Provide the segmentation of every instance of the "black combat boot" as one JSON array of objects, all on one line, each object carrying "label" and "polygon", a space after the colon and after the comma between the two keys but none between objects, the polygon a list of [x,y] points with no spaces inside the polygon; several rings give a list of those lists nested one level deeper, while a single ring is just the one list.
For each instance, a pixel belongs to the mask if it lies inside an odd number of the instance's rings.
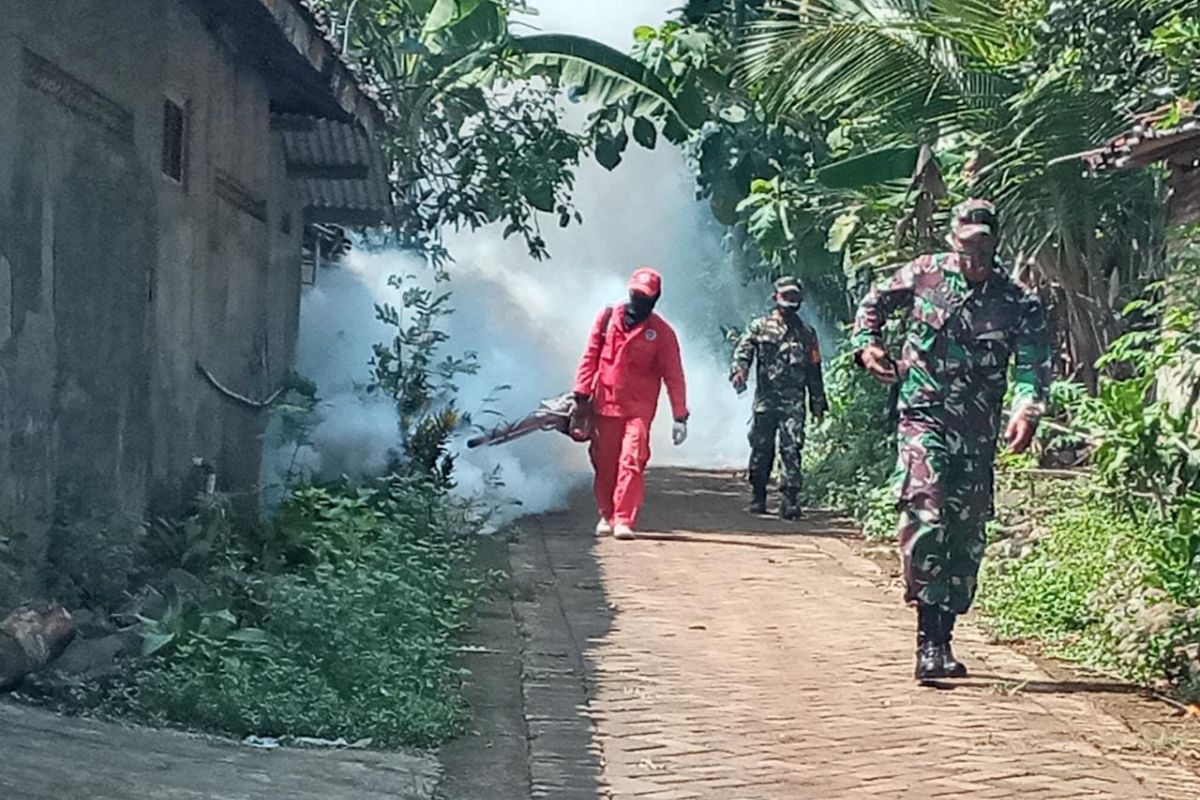
[{"label": "black combat boot", "polygon": [[753,514],[765,514],[767,511],[767,490],[765,486],[762,487],[756,486],[753,489],[752,500],[748,511]]},{"label": "black combat boot", "polygon": [[795,489],[784,489],[781,493],[780,517],[784,520],[789,521],[794,521],[800,518],[801,513],[798,500],[798,491]]},{"label": "black combat boot", "polygon": [[943,654],[941,643],[941,615],[937,607],[918,606],[918,629],[915,677],[919,682],[945,677]]},{"label": "black combat boot", "polygon": [[940,614],[940,624],[942,659],[943,670],[946,677],[955,678],[965,678],[968,674],[967,667],[954,657],[951,646],[952,635],[956,620],[956,614],[942,610]]}]

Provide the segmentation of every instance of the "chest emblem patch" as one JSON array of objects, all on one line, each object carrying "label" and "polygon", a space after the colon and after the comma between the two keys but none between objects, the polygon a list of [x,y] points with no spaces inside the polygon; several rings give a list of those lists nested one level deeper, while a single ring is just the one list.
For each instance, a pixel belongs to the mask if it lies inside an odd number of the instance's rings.
[{"label": "chest emblem patch", "polygon": [[648,329],[644,335],[646,340],[651,341],[656,340],[658,335],[656,330]]}]

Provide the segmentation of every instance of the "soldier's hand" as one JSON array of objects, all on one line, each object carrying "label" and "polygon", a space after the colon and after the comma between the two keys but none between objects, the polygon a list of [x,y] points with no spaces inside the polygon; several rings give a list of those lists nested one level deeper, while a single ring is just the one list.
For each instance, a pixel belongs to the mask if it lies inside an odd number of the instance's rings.
[{"label": "soldier's hand", "polygon": [[1011,419],[1006,429],[1006,438],[1011,452],[1018,454],[1026,452],[1031,445],[1036,434],[1037,422],[1022,413],[1015,413]]},{"label": "soldier's hand", "polygon": [[884,348],[876,344],[871,344],[859,352],[859,360],[865,370],[877,380],[885,384],[894,384],[900,379],[894,363],[888,355]]},{"label": "soldier's hand", "polygon": [[745,392],[747,388],[747,375],[745,371],[738,370],[731,377],[731,382],[733,387],[738,394]]}]

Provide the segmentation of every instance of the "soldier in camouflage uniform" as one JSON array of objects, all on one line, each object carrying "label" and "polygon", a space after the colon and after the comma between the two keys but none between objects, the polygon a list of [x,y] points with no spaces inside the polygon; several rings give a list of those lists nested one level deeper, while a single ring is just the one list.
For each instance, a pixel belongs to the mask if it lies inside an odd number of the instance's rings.
[{"label": "soldier in camouflage uniform", "polygon": [[749,475],[753,493],[751,513],[765,513],[767,487],[774,465],[778,438],[781,469],[780,487],[782,499],[779,515],[788,521],[800,516],[800,493],[802,489],[801,455],[805,439],[806,407],[819,420],[828,407],[824,389],[820,352],[816,332],[799,318],[799,309],[803,299],[803,288],[795,278],[785,277],[775,283],[775,310],[767,316],[752,321],[736,347],[731,372],[731,382],[739,393],[745,390],[751,366],[757,363],[753,424],[750,435],[751,452]]},{"label": "soldier in camouflage uniform", "polygon": [[[896,387],[899,451],[895,485],[900,517],[898,530],[906,583],[906,600],[918,609],[917,679],[966,676],[966,668],[953,657],[950,642],[956,616],[966,612],[973,601],[993,496],[993,468],[1011,359],[1015,362],[1014,401],[1005,439],[1012,452],[1022,452],[1030,446],[1049,390],[1050,354],[1043,311],[1037,299],[1003,273],[995,259],[996,213],[991,203],[973,199],[953,210],[952,251],[923,257],[908,264],[871,291],[858,309],[854,337],[859,363],[879,380]],[[894,362],[883,348],[882,330],[890,314],[901,311],[905,329],[901,357]]]}]

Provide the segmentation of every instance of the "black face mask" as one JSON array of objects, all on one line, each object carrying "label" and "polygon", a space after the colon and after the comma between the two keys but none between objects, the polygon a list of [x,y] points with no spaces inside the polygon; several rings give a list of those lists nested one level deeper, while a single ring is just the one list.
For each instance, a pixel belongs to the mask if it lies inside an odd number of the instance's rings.
[{"label": "black face mask", "polygon": [[646,320],[654,310],[658,297],[649,297],[635,293],[631,293],[630,298],[625,307],[625,321],[628,326],[636,325]]},{"label": "black face mask", "polygon": [[788,316],[798,315],[801,306],[801,302],[787,302],[779,300],[776,305],[779,310],[784,314]]}]

